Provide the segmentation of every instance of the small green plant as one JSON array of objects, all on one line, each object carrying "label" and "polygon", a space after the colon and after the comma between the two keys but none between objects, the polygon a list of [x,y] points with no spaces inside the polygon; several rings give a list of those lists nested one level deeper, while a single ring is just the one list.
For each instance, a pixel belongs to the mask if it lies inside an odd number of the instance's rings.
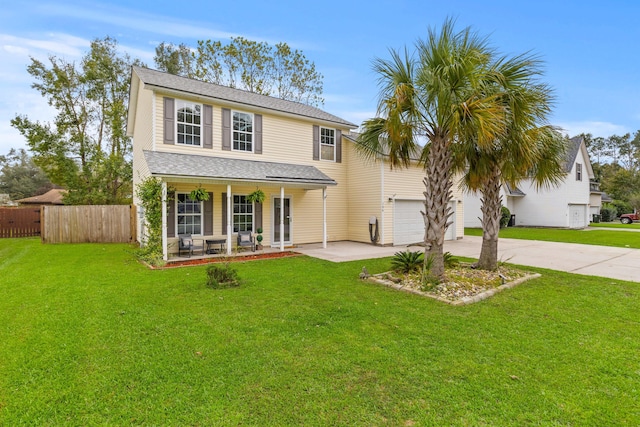
[{"label": "small green plant", "polygon": [[459,260],[449,252],[445,252],[443,255],[444,263],[445,268],[453,268],[458,266],[459,264]]},{"label": "small green plant", "polygon": [[507,207],[503,206],[501,207],[500,228],[505,228],[508,224],[510,220],[511,216],[510,211]]},{"label": "small green plant", "polygon": [[219,264],[212,264],[206,268],[207,280],[206,285],[214,289],[220,289],[234,287],[241,285],[237,270],[231,267],[228,262],[221,265]]},{"label": "small green plant", "polygon": [[431,274],[431,269],[435,258],[435,254],[431,254],[426,259],[423,264],[422,277],[422,285],[421,287],[423,291],[430,291],[441,282],[438,278]]},{"label": "small green plant", "polygon": [[200,186],[199,187],[195,189],[190,192],[189,197],[191,200],[198,201],[205,201],[209,200],[209,194],[205,189]]},{"label": "small green plant", "polygon": [[258,245],[261,245],[262,243],[263,238],[262,233],[263,233],[263,229],[259,227],[256,231],[257,234],[256,239],[258,243]]},{"label": "small green plant", "polygon": [[264,192],[260,189],[256,189],[255,191],[251,193],[246,196],[246,200],[249,202],[263,203],[266,197]]},{"label": "small green plant", "polygon": [[403,252],[396,252],[393,257],[391,261],[392,269],[398,272],[403,273],[409,273],[415,271],[419,271],[423,263],[423,253],[418,251],[414,252],[407,250]]}]

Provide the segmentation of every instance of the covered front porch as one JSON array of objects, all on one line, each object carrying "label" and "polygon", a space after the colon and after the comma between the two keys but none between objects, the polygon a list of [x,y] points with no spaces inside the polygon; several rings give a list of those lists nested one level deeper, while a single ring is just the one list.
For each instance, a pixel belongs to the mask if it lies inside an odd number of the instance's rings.
[{"label": "covered front porch", "polygon": [[[321,242],[326,248],[327,240],[327,187],[336,185],[335,181],[313,166],[251,161],[204,156],[145,151],[145,156],[152,175],[161,179],[163,187],[163,260],[168,261],[179,258],[179,236],[189,234],[198,244],[197,254],[202,257],[241,256],[247,252],[246,247],[238,251],[237,237],[239,232],[250,232],[256,241],[259,233],[262,237],[262,252],[283,251],[299,242]],[[248,195],[259,189],[265,196],[262,203],[251,201]],[[199,189],[207,195],[201,200],[192,200],[190,192],[195,189]],[[207,241],[216,243],[216,253],[202,253],[207,247]]]}]

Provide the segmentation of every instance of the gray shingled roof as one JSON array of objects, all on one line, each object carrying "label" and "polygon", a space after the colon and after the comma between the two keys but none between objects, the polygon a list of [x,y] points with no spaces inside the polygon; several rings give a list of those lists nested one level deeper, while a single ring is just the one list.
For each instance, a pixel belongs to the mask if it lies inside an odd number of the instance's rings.
[{"label": "gray shingled roof", "polygon": [[564,169],[566,173],[571,172],[573,165],[575,161],[581,145],[584,139],[580,136],[576,136],[568,140],[566,155],[565,153],[565,160]]},{"label": "gray shingled roof", "polygon": [[522,190],[517,187],[513,188],[508,184],[506,184],[506,189],[508,193],[507,195],[510,196],[517,196],[519,197],[527,195],[522,191]]},{"label": "gray shingled roof", "polygon": [[334,180],[313,166],[244,160],[206,156],[153,151],[144,151],[144,155],[152,175],[167,176],[178,176],[188,178],[204,178],[231,181],[264,182],[277,184],[284,183],[306,186],[317,187],[337,184]]},{"label": "gray shingled roof", "polygon": [[300,116],[334,123],[350,128],[358,128],[355,124],[312,106],[296,102],[290,101],[214,84],[178,76],[133,65],[132,71],[137,74],[142,82],[147,85],[163,88],[216,99],[223,101],[257,107]]}]

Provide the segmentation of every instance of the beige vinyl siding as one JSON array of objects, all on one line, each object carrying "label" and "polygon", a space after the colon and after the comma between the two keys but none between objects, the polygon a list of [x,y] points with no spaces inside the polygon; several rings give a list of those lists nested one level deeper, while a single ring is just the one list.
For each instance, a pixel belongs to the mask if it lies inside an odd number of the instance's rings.
[{"label": "beige vinyl siding", "polygon": [[[291,197],[291,232],[294,245],[321,242],[323,237],[322,232],[323,215],[322,204],[322,189],[308,190],[296,188],[289,188],[285,187],[285,197]],[[334,187],[327,190],[327,215],[328,241],[347,240],[347,222],[345,213],[343,209],[346,203],[346,196]],[[204,239],[212,237],[223,238],[226,230],[222,230],[222,194],[227,192],[227,185],[213,185],[195,180],[167,184],[178,192],[188,193],[201,185],[206,191],[213,193],[213,234],[209,236],[200,236],[196,238]],[[272,244],[274,222],[273,215],[273,198],[280,198],[280,187],[259,185],[258,187],[264,191],[266,197],[263,206],[263,245],[268,246]],[[254,191],[257,186],[243,185],[232,185],[231,189],[232,195],[245,195]],[[177,252],[177,238],[169,238],[170,253]],[[235,233],[231,240],[235,247]]]},{"label": "beige vinyl siding", "polygon": [[[348,165],[348,180],[349,184],[348,195],[348,210],[349,214],[348,235],[348,240],[367,243],[371,242],[369,231],[369,217],[374,216],[378,219],[380,236],[382,240],[382,230],[381,187],[381,162],[367,159],[357,152],[355,146],[352,142],[343,139],[343,162],[346,158]],[[384,244],[380,240],[378,244]]]},{"label": "beige vinyl siding", "polygon": [[[135,117],[135,123],[132,141],[133,162],[132,166],[133,170],[133,203],[140,207],[140,201],[136,194],[136,190],[139,183],[151,175],[143,154],[143,150],[148,150],[152,148],[153,144],[153,97],[151,92],[143,89],[139,85],[138,95],[137,111]],[[136,230],[137,236],[137,241],[141,241],[143,228],[138,217]]]},{"label": "beige vinyl siding", "polygon": [[151,92],[140,88],[138,95],[138,99],[136,120],[132,142],[133,150],[133,170],[136,171],[133,175],[133,181],[134,187],[141,181],[150,175],[149,170],[144,158],[143,151],[152,149],[153,143],[153,129],[152,122],[153,98]]},{"label": "beige vinyl siding", "polygon": [[[262,119],[263,150],[262,154],[231,150],[222,150],[222,105],[205,102],[205,104],[212,105],[213,119],[213,149],[175,144],[171,145],[163,144],[163,110],[164,106],[162,93],[155,93],[155,127],[156,131],[155,140],[155,150],[160,151],[166,151],[185,154],[202,155],[208,155],[225,158],[300,164],[315,166],[326,173],[343,167],[341,163],[325,161],[314,161],[312,157],[313,143],[312,131],[314,122],[302,120],[291,117],[283,117],[253,110],[249,107],[242,109],[231,109],[235,111],[262,114]],[[193,102],[204,103],[201,99],[186,97],[174,98]],[[349,129],[343,128],[341,132],[346,133]]]}]

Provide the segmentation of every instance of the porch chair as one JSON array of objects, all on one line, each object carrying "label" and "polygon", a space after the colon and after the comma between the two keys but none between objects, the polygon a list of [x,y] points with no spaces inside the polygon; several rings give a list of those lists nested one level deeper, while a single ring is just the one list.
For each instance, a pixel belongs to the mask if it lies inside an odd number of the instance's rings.
[{"label": "porch chair", "polygon": [[237,244],[238,248],[243,247],[251,247],[252,251],[255,251],[255,241],[251,231],[239,231],[237,237]]},{"label": "porch chair", "polygon": [[204,246],[195,244],[191,234],[178,234],[179,240],[179,257],[183,253],[181,252],[186,251],[189,257],[197,250],[204,251]]}]

